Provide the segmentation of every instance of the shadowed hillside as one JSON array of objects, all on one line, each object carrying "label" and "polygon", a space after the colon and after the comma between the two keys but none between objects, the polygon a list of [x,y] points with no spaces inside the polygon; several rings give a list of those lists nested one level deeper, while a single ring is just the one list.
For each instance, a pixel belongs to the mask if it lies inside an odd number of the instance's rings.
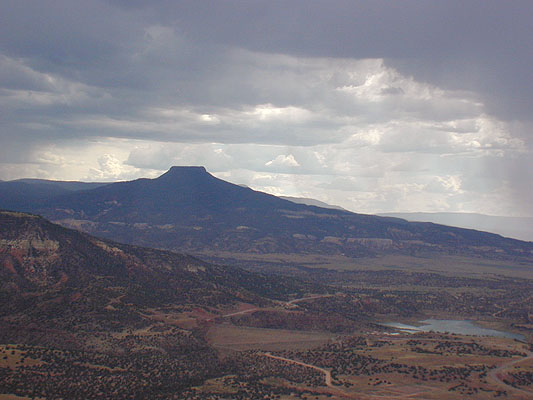
[{"label": "shadowed hillside", "polygon": [[114,183],[88,190],[65,193],[24,203],[18,208],[41,214],[61,224],[83,230],[95,235],[129,243],[190,252],[201,251],[222,251],[256,253],[282,253],[346,255],[352,257],[372,256],[388,254],[424,255],[443,254],[522,259],[532,257],[533,244],[506,238],[494,234],[427,223],[409,222],[401,219],[359,214],[295,203],[223,181],[212,176],[202,167],[173,167],[159,178]]},{"label": "shadowed hillside", "polygon": [[78,318],[90,311],[89,319],[94,318],[117,322],[130,317],[138,320],[143,309],[172,303],[183,305],[189,304],[216,307],[241,301],[262,304],[269,301],[262,296],[270,298],[286,298],[289,293],[298,293],[304,287],[293,280],[285,280],[278,282],[274,279],[232,267],[222,267],[206,263],[190,256],[100,240],[83,233],[53,224],[38,216],[20,213],[1,211],[0,216],[0,291],[1,315],[23,312],[29,314],[66,316],[72,313],[78,313]]},{"label": "shadowed hillside", "polygon": [[306,287],[292,279],[277,280],[235,268],[215,266],[185,255],[109,242],[53,224],[38,216],[14,212],[0,211],[0,361],[0,397],[7,393],[43,398],[107,398],[120,399],[143,398],[183,398],[180,394],[183,389],[198,384],[228,368],[204,339],[205,331],[224,311],[244,302],[258,307],[275,303],[270,299],[302,294]]}]

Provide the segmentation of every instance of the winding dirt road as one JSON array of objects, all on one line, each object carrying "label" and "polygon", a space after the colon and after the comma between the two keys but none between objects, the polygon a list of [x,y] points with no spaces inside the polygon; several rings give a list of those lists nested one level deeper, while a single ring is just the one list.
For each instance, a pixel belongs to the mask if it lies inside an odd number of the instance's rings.
[{"label": "winding dirt road", "polygon": [[329,389],[324,389],[314,388],[313,390],[316,392],[328,393],[337,397],[341,397],[353,399],[361,399],[361,397],[355,394],[345,392],[339,388],[333,385],[330,371],[320,367],[310,364],[295,360],[273,355],[267,352],[265,353],[258,353],[261,355],[273,359],[288,363],[302,366],[316,370],[324,374],[326,384]]},{"label": "winding dirt road", "polygon": [[503,364],[490,372],[489,375],[492,379],[499,383],[503,385],[510,390],[527,396],[526,399],[530,399],[533,398],[533,392],[520,388],[515,387],[504,382],[504,378],[502,372],[512,366],[530,359],[533,359],[533,352],[528,351],[526,357],[519,359]]},{"label": "winding dirt road", "polygon": [[421,395],[420,393],[393,395],[360,394],[344,392],[340,387],[333,385],[330,371],[314,365],[295,360],[273,355],[270,353],[266,352],[258,354],[266,357],[288,363],[302,366],[314,369],[324,374],[325,378],[325,382],[328,388],[328,391],[315,388],[313,390],[317,392],[328,393],[338,397],[343,397],[345,398],[362,400],[369,399],[395,400],[408,399]]},{"label": "winding dirt road", "polygon": [[[318,295],[305,297],[291,300],[284,303],[286,305],[290,305],[301,302],[309,300],[312,300],[322,298],[331,297],[335,295],[330,294],[326,294],[328,295]],[[227,314],[220,316],[223,318],[231,317],[233,316],[245,314],[254,312],[259,310],[259,308],[255,307],[254,307],[240,311]]]},{"label": "winding dirt road", "polygon": [[297,303],[308,300],[312,300],[316,299],[321,298],[333,297],[335,295],[329,294],[325,294],[327,295],[318,295],[300,298],[291,300],[287,302],[284,303],[287,305],[289,305]]},{"label": "winding dirt road", "polygon": [[221,316],[224,318],[240,315],[257,311],[260,308],[254,307],[252,308],[247,309],[240,311],[231,313],[223,315]]},{"label": "winding dirt road", "polygon": [[309,364],[295,360],[273,355],[270,353],[259,353],[262,355],[266,357],[286,362],[292,364],[294,364],[314,369],[324,374],[325,376],[325,382],[327,386],[331,388],[335,388],[335,387],[332,383],[331,374],[328,370]]}]

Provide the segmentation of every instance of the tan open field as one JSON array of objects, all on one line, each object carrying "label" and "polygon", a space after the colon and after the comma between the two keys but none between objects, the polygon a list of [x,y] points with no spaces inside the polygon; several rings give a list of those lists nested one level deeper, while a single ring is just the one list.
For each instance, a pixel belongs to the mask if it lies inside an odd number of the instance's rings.
[{"label": "tan open field", "polygon": [[21,352],[16,345],[0,345],[0,368],[9,368],[14,369],[25,366],[40,365],[42,361],[37,360],[27,357],[21,357]]},{"label": "tan open field", "polygon": [[[287,399],[299,398],[310,399],[336,398],[348,398],[364,400],[377,399],[418,399],[439,400],[503,398],[522,400],[533,398],[533,388],[525,386],[517,388],[503,382],[508,372],[533,371],[533,354],[529,352],[526,344],[505,338],[434,334],[422,334],[393,336],[375,333],[366,335],[370,341],[365,345],[358,345],[357,354],[383,361],[391,367],[380,372],[333,376],[333,382],[327,385],[317,386],[294,382],[282,377],[263,378],[263,382],[276,386],[295,389],[295,394],[281,397]],[[236,350],[256,348],[300,351],[300,353],[279,353],[278,360],[285,360],[286,364],[305,362],[308,366],[329,374],[330,368],[320,368],[320,357],[315,356],[308,360],[299,360],[297,354],[306,354],[306,350],[314,348],[316,354],[318,343],[338,343],[341,338],[331,341],[327,334],[236,327],[228,324],[213,326],[208,335],[213,345]],[[207,382],[202,389],[206,391],[231,394],[235,389],[235,385],[226,386],[224,378]],[[334,364],[344,362],[343,353],[324,353],[324,357]],[[427,372],[406,373],[395,369],[394,365],[414,366]],[[471,344],[483,349],[480,354],[469,354],[467,350],[455,351],[454,345],[468,349]],[[471,371],[462,377],[460,370]],[[421,353],[417,349],[428,350]],[[438,347],[444,344],[451,347]],[[440,354],[430,353],[439,350]],[[507,351],[513,354],[503,355]]]},{"label": "tan open field", "polygon": [[256,349],[267,351],[272,351],[290,349],[306,349],[316,347],[327,343],[335,339],[336,335],[326,332],[312,332],[256,328],[235,326],[228,324],[219,324],[210,328],[207,337],[210,344],[219,349],[239,351],[245,350]]},{"label": "tan open field", "polygon": [[369,258],[353,258],[341,256],[332,256],[313,254],[302,255],[296,254],[281,254],[277,253],[269,254],[218,252],[202,252],[195,255],[212,258],[229,259],[248,262],[249,264],[266,262],[271,263],[299,265],[313,268],[329,268],[339,270],[396,270],[439,273],[451,276],[487,277],[493,275],[501,275],[509,277],[533,279],[533,265],[511,261],[493,260],[453,256],[444,256],[418,257],[399,255],[391,255]]}]

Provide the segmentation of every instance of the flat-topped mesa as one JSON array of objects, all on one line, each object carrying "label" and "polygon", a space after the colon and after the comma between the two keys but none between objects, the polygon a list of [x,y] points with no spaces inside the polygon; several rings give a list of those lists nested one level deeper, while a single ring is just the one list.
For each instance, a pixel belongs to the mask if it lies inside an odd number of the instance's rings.
[{"label": "flat-topped mesa", "polygon": [[167,172],[155,179],[156,181],[167,184],[171,183],[174,184],[184,184],[204,182],[208,180],[215,179],[213,176],[206,171],[205,167],[201,166],[172,166]]},{"label": "flat-topped mesa", "polygon": [[172,166],[166,174],[181,173],[207,173],[206,168],[202,166]]}]

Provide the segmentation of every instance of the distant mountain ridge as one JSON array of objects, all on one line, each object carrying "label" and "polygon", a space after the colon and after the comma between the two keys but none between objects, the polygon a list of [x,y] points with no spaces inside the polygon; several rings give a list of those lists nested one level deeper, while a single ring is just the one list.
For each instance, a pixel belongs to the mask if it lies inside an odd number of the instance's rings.
[{"label": "distant mountain ridge", "polygon": [[376,215],[383,216],[401,218],[411,221],[426,222],[431,222],[445,225],[490,232],[521,240],[529,241],[533,241],[533,217],[509,217],[495,216],[473,213],[434,212],[436,213],[422,212],[416,213],[380,213]]},{"label": "distant mountain ridge", "polygon": [[59,188],[65,189],[67,191],[71,191],[88,190],[107,185],[110,182],[91,182],[69,181],[63,181],[40,179],[24,178],[22,179],[18,179],[10,182],[17,182],[35,185],[44,185],[55,186]]},{"label": "distant mountain ridge", "polygon": [[329,204],[315,199],[309,198],[296,197],[288,196],[279,196],[279,198],[291,201],[298,204],[303,204],[307,205],[320,207],[340,210],[347,211],[349,211],[339,206]]},{"label": "distant mountain ridge", "polygon": [[76,191],[89,190],[106,185],[106,183],[91,183],[72,181],[59,181],[39,179],[20,179],[11,181],[0,181],[0,207],[5,209],[22,210],[28,210],[34,208],[41,202],[46,199],[55,197]]},{"label": "distant mountain ridge", "polygon": [[[373,256],[384,254],[405,254],[410,255],[453,254],[488,257],[530,258],[533,253],[533,244],[511,239],[488,233],[427,223],[409,222],[401,219],[360,214],[299,204],[221,180],[211,175],[202,167],[172,167],[169,171],[157,178],[114,183],[88,190],[78,191],[20,201],[15,209],[37,213],[61,224],[83,230],[95,235],[129,243],[188,252],[213,251],[264,253],[348,255],[352,257]],[[0,200],[0,207],[5,207]]]}]

